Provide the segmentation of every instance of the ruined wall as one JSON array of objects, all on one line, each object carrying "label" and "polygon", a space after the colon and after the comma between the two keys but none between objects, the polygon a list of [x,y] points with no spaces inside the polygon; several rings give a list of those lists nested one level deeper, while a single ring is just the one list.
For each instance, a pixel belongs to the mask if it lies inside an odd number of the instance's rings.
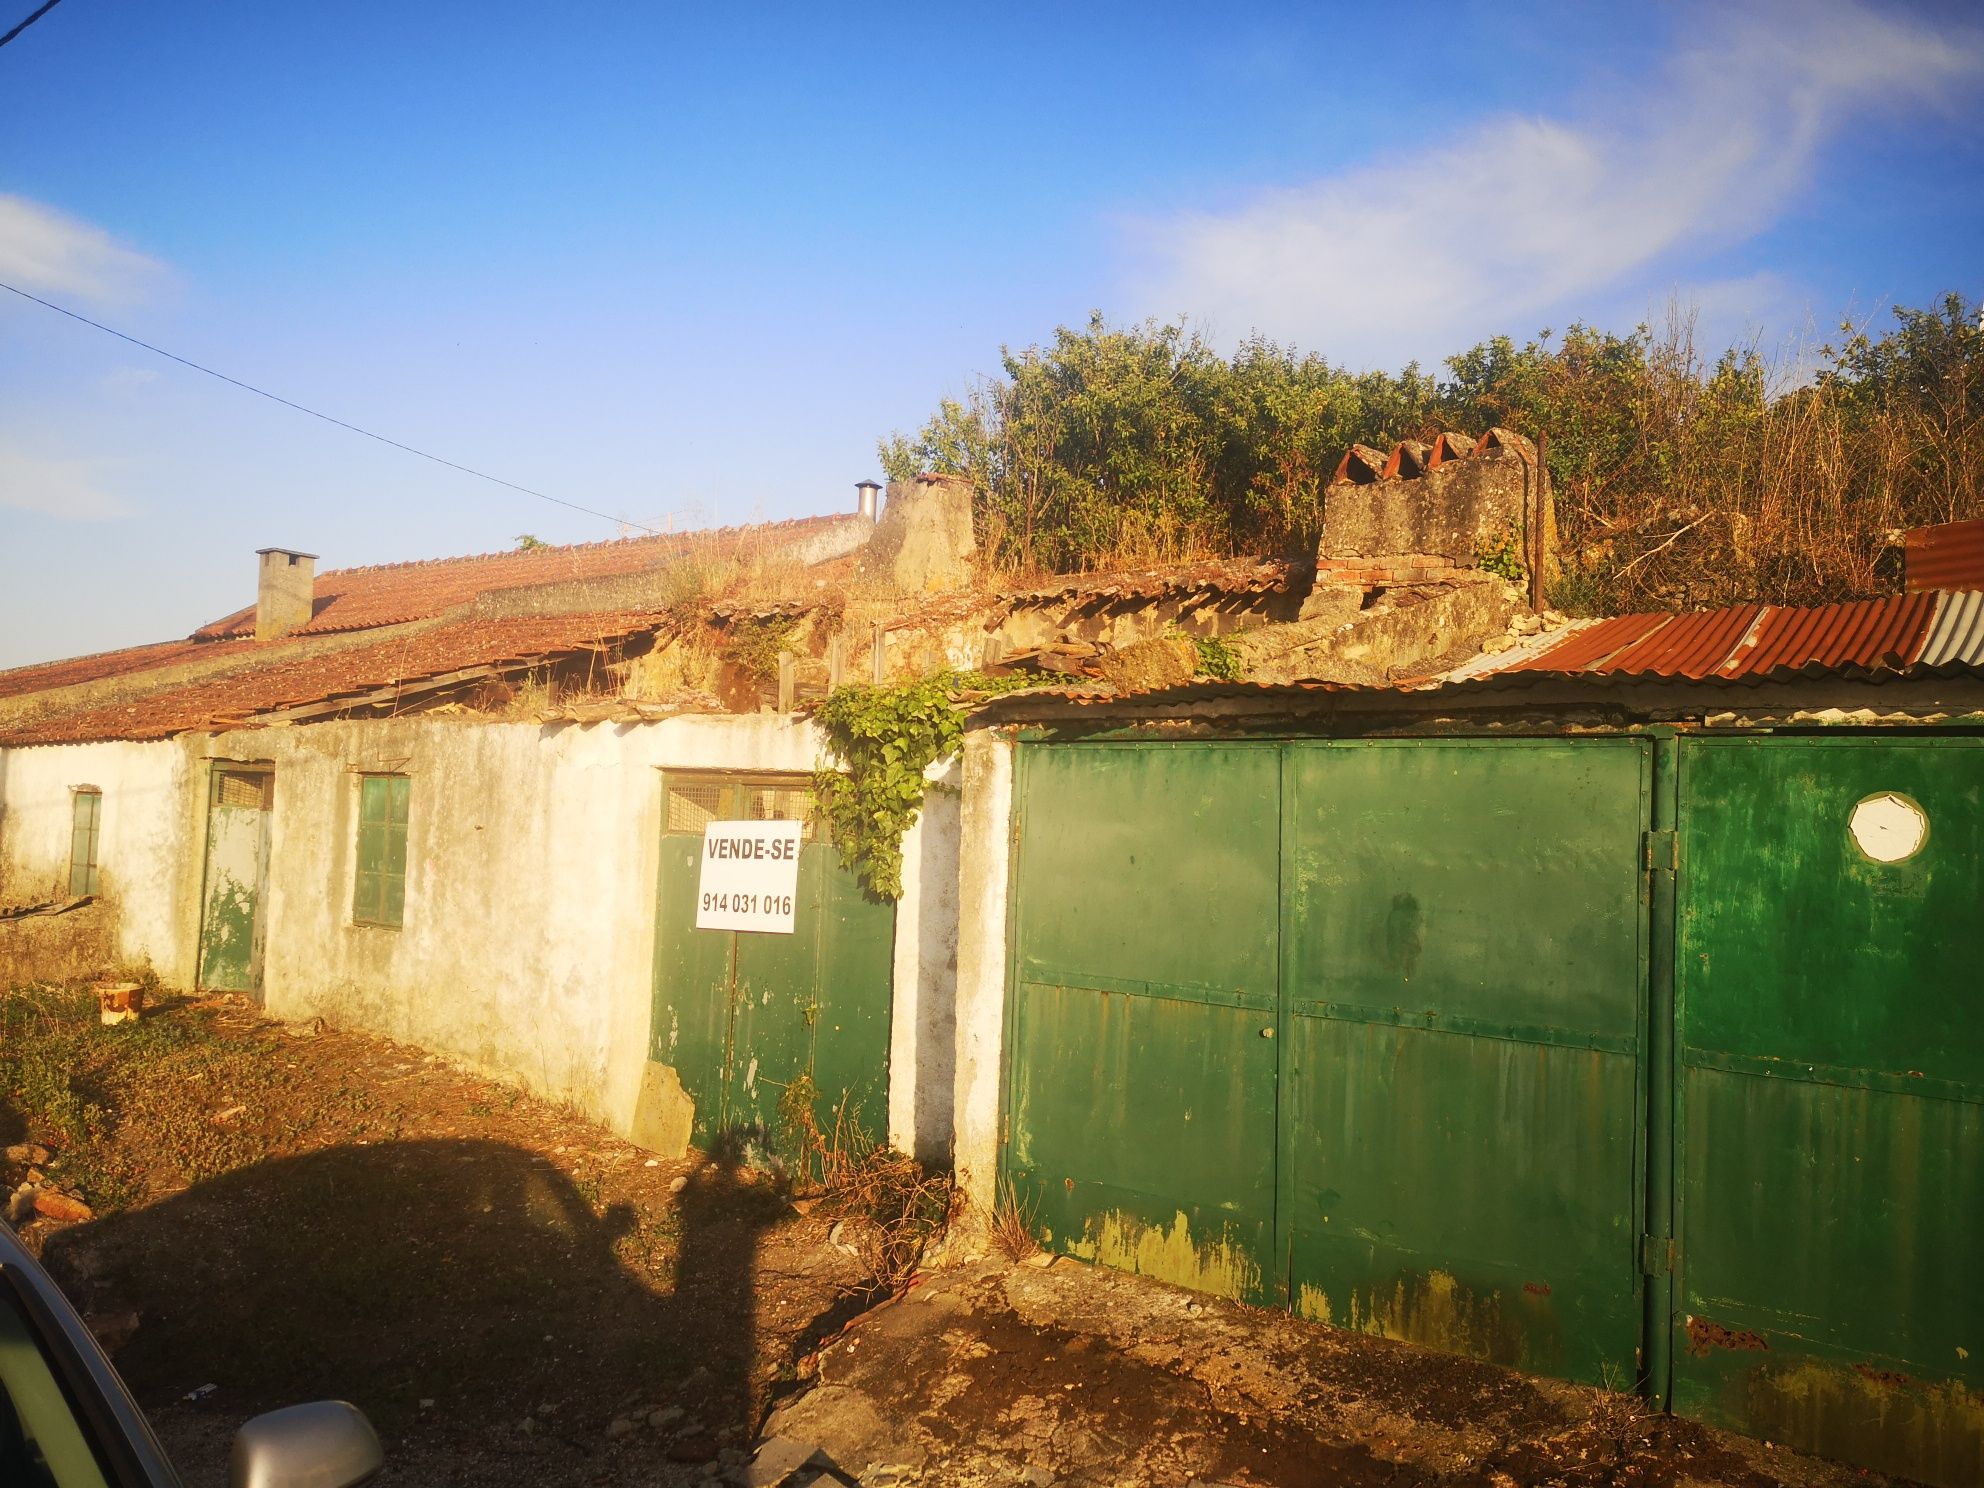
[{"label": "ruined wall", "polygon": [[[1347,579],[1402,584],[1450,581],[1479,566],[1482,557],[1514,538],[1518,557],[1529,529],[1528,513],[1539,477],[1535,447],[1522,436],[1497,428],[1477,442],[1446,434],[1437,448],[1408,443],[1400,445],[1382,467],[1374,469],[1371,460],[1348,457],[1324,495],[1323,531],[1317,553],[1319,584]],[[1541,502],[1546,539],[1553,537],[1554,521],[1547,489]]]},{"label": "ruined wall", "polygon": [[902,593],[922,593],[959,588],[972,582],[975,547],[971,509],[971,486],[963,479],[946,476],[918,476],[914,481],[890,483],[884,509],[861,559],[860,572],[865,581],[885,583]]},{"label": "ruined wall", "polygon": [[133,966],[149,963],[168,982],[190,981],[192,921],[187,908],[198,895],[197,856],[186,853],[185,841],[199,819],[192,797],[204,791],[204,780],[192,782],[184,750],[172,742],[109,742],[0,749],[0,906],[68,898],[74,786],[94,785],[102,792],[98,838],[99,903],[43,923],[19,922],[10,930],[0,927],[0,978],[74,975],[91,955]]}]

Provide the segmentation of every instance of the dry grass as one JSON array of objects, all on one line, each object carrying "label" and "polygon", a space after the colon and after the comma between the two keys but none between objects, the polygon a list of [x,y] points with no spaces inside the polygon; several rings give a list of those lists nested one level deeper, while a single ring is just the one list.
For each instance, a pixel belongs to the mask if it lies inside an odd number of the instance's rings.
[{"label": "dry grass", "polygon": [[877,1290],[904,1291],[930,1246],[944,1235],[960,1207],[962,1195],[949,1175],[927,1172],[919,1162],[873,1139],[845,1098],[835,1106],[831,1129],[822,1129],[817,1119],[818,1092],[809,1077],[802,1076],[789,1086],[779,1108],[784,1134],[802,1172],[818,1179],[820,1210],[843,1219],[865,1273]]},{"label": "dry grass", "polygon": [[1035,1234],[1038,1220],[1037,1201],[1033,1197],[1021,1198],[1009,1177],[1000,1181],[989,1225],[990,1238],[996,1249],[1010,1261],[1020,1262],[1041,1249]]}]

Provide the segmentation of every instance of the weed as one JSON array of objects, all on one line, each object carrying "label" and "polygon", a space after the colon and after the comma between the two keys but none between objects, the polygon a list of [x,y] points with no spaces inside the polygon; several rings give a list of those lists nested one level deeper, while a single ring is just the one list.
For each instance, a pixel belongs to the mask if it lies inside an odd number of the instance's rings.
[{"label": "weed", "polygon": [[790,1084],[780,1104],[780,1126],[803,1171],[819,1175],[823,1210],[848,1221],[860,1260],[874,1287],[900,1293],[907,1285],[929,1246],[945,1233],[962,1199],[951,1177],[928,1172],[912,1158],[876,1141],[865,1131],[844,1095],[836,1107],[832,1131],[823,1131],[816,1118],[818,1092],[810,1077],[802,1075]]},{"label": "weed", "polygon": [[1224,681],[1239,680],[1243,669],[1240,657],[1224,640],[1216,636],[1193,637],[1197,654],[1196,675]]},{"label": "weed", "polygon": [[726,659],[750,676],[766,682],[776,680],[779,674],[779,657],[799,624],[799,617],[771,615],[741,618],[733,624],[723,654]]},{"label": "weed", "polygon": [[1022,1199],[1010,1178],[1000,1180],[990,1221],[990,1237],[995,1247],[1011,1261],[1018,1262],[1039,1251],[1040,1247],[1036,1237],[1038,1200],[1032,1193]]},{"label": "weed", "polygon": [[1520,536],[1512,530],[1507,530],[1494,540],[1483,539],[1477,546],[1475,557],[1475,567],[1514,583],[1523,581],[1527,576],[1527,570],[1523,557],[1523,548]]}]

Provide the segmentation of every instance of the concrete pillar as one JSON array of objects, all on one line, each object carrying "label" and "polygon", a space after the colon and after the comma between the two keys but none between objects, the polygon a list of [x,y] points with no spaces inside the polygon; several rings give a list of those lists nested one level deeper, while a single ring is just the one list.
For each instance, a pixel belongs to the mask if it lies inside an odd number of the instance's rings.
[{"label": "concrete pillar", "polygon": [[1013,798],[1013,745],[1009,738],[986,729],[968,731],[964,749],[959,854],[958,961],[956,977],[956,1038],[954,1171],[961,1188],[982,1213],[990,1214],[996,1199],[1001,1107],[1001,1065],[1008,963],[1007,928]]}]

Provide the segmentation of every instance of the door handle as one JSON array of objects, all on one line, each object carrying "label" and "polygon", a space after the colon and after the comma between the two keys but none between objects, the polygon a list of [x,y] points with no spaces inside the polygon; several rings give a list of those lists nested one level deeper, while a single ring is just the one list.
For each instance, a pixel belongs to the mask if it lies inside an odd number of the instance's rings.
[{"label": "door handle", "polygon": [[1260,1029],[1260,1036],[1265,1039],[1273,1039],[1276,1035],[1276,1029],[1272,1026],[1267,1026]]}]

